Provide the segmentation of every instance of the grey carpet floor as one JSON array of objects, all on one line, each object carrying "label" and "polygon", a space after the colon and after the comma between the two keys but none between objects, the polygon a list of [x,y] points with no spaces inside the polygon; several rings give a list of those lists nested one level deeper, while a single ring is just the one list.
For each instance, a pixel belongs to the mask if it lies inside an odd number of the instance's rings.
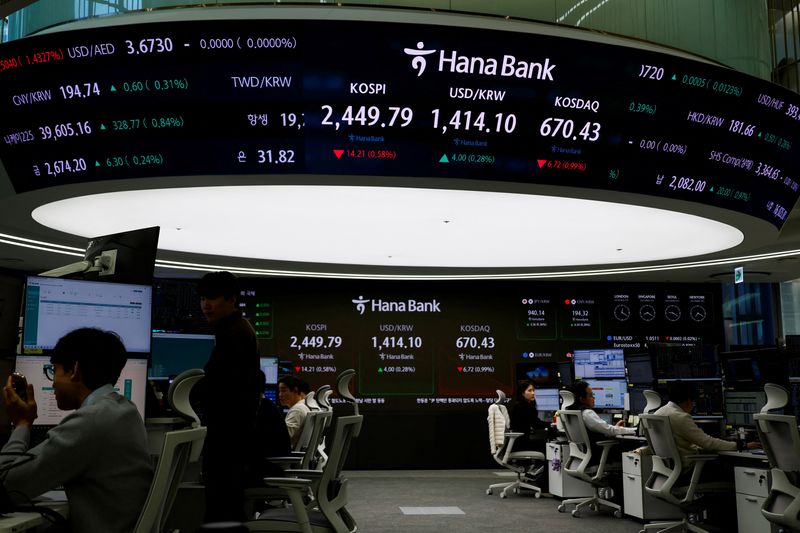
[{"label": "grey carpet floor", "polygon": [[[516,532],[530,532],[565,533],[569,532],[614,533],[637,533],[641,528],[641,523],[628,517],[616,519],[609,514],[598,514],[587,510],[581,518],[574,518],[568,513],[557,513],[558,499],[545,497],[535,500],[531,494],[513,495],[501,500],[497,492],[491,496],[484,494],[487,486],[509,478],[497,476],[492,470],[457,470],[453,471],[349,471],[345,475],[349,480],[349,503],[347,507],[358,523],[359,532],[372,533],[417,532],[421,533]],[[430,508],[456,508],[464,514],[406,515],[400,508],[418,507],[417,512],[426,512]],[[433,509],[433,511],[456,511],[456,509]]]}]

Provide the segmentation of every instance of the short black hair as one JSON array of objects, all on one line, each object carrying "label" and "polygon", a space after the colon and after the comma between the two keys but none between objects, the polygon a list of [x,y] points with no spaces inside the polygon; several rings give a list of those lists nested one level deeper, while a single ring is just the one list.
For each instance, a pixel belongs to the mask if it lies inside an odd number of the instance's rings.
[{"label": "short black hair", "polygon": [[83,383],[89,390],[94,390],[106,384],[114,385],[117,381],[127,360],[127,352],[122,342],[116,333],[93,328],[81,328],[72,331],[61,337],[55,346],[50,359],[51,364],[61,364],[66,371],[73,371],[76,362],[80,362]]},{"label": "short black hair", "polygon": [[674,403],[679,404],[683,403],[686,401],[695,399],[694,387],[688,382],[680,380],[676,380],[669,384],[668,389],[669,400]]},{"label": "short black hair", "polygon": [[279,378],[278,383],[283,383],[289,390],[294,391],[298,391],[299,393],[308,394],[310,391],[310,387],[308,383],[302,379],[295,376],[290,375],[286,375]]},{"label": "short black hair", "polygon": [[217,298],[221,296],[226,299],[235,298],[239,293],[239,287],[238,278],[232,273],[226,271],[210,272],[203,276],[199,283],[197,292],[200,297],[211,298]]},{"label": "short black hair", "polygon": [[576,400],[581,401],[579,402],[583,404],[588,395],[589,382],[583,380],[579,380],[574,382],[571,388],[571,392],[572,392]]}]

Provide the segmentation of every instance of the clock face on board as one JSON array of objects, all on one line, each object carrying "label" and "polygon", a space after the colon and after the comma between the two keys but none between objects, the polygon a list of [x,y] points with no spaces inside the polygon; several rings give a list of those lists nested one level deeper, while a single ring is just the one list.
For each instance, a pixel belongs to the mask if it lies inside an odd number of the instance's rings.
[{"label": "clock face on board", "polygon": [[671,304],[665,307],[665,315],[666,319],[673,322],[678,321],[681,317],[681,310],[677,305]]},{"label": "clock face on board", "polygon": [[625,304],[618,304],[614,309],[613,313],[616,320],[623,322],[628,320],[630,318],[631,314],[630,308]]},{"label": "clock face on board", "polygon": [[689,309],[689,314],[692,319],[697,322],[701,322],[705,320],[707,316],[707,312],[705,308],[701,305],[694,305]]},{"label": "clock face on board", "polygon": [[645,321],[649,322],[655,319],[656,315],[655,309],[651,304],[645,304],[640,307],[639,312],[640,318]]}]

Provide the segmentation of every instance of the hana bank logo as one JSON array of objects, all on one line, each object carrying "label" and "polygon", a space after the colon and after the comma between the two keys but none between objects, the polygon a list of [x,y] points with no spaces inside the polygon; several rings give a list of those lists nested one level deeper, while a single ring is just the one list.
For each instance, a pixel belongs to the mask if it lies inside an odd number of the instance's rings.
[{"label": "hana bank logo", "polygon": [[366,299],[361,295],[356,299],[350,300],[356,305],[356,309],[360,315],[364,315],[366,308],[366,304],[372,300]]},{"label": "hana bank logo", "polygon": [[410,48],[404,48],[404,52],[408,55],[413,57],[411,64],[413,69],[417,70],[417,76],[420,77],[426,69],[427,63],[425,56],[435,53],[437,50],[424,50],[424,42],[418,41],[416,49]]}]

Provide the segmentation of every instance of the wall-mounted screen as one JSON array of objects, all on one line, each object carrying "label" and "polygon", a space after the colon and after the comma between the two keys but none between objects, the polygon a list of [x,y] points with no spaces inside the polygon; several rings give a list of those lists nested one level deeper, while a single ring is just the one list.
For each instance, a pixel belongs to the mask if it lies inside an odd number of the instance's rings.
[{"label": "wall-mounted screen", "polygon": [[25,295],[24,322],[22,347],[24,353],[34,354],[53,349],[60,338],[70,331],[84,327],[91,327],[113,332],[118,335],[129,353],[149,353],[151,346],[151,313],[152,287],[145,285],[124,284],[57,278],[51,278],[30,276],[27,280]]},{"label": "wall-mounted screen", "polygon": [[625,377],[625,369],[623,349],[591,349],[589,350],[575,350],[573,353],[574,373],[577,378],[621,378]]},{"label": "wall-mounted screen", "polygon": [[[58,409],[53,387],[53,382],[48,379],[44,372],[44,366],[50,363],[50,356],[19,355],[16,359],[15,371],[23,374],[34,389],[34,396],[37,403],[38,415],[34,425],[41,426],[51,426],[59,424],[63,418],[71,412]],[[129,358],[126,363],[115,386],[117,392],[134,403],[143,419],[145,415],[145,402],[147,382],[147,360]]]},{"label": "wall-mounted screen", "polygon": [[518,363],[516,367],[517,377],[518,381],[526,380],[531,381],[536,385],[538,391],[538,386],[559,386],[559,379],[558,364],[552,363],[538,362],[540,363]]},{"label": "wall-mounted screen", "polygon": [[587,382],[591,388],[594,395],[596,408],[623,409],[625,404],[624,400],[627,389],[627,384],[625,379],[612,379],[606,380],[586,379]]},{"label": "wall-mounted screen", "polygon": [[[704,61],[645,49],[629,40],[587,39],[584,32],[554,27],[515,23],[513,31],[445,25],[331,20],[214,20],[132,24],[49,33],[0,45],[0,158],[17,193],[58,185],[132,178],[208,175],[353,175],[452,178],[493,180],[628,192],[713,205],[757,216],[780,228],[798,198],[798,144],[795,140],[800,96],[780,86]],[[679,319],[673,307],[666,315]]]}]

